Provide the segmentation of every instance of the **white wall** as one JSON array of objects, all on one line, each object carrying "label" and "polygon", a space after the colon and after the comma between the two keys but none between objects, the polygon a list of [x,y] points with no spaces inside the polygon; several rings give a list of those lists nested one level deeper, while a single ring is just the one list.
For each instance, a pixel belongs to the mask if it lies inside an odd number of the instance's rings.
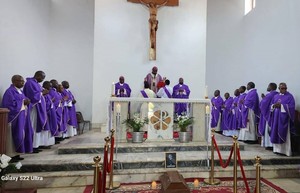
[{"label": "white wall", "polygon": [[76,97],[77,102],[76,106],[77,110],[82,111],[83,115],[87,120],[91,120],[92,116],[92,94],[93,54],[94,23],[94,0],[51,0],[50,28],[49,31],[50,36],[49,41],[49,64],[46,80],[56,79],[60,82],[66,79],[70,84],[70,89]]},{"label": "white wall", "polygon": [[37,70],[45,70],[49,64],[48,48],[50,1],[48,0],[43,1],[29,0],[0,0],[0,98],[2,98],[4,91],[10,86],[12,74],[21,74],[24,78],[28,77],[32,77]]},{"label": "white wall", "polygon": [[[300,72],[300,60],[299,56],[300,42],[300,27],[298,23],[300,19],[300,1],[296,0],[261,0],[257,1],[255,9],[246,16],[243,15],[244,4],[242,0],[228,0],[224,1],[218,0],[208,0],[207,41],[207,63],[206,80],[209,87],[211,97],[215,89],[220,89],[223,94],[228,91],[233,94],[234,89],[251,81],[255,82],[259,93],[265,92],[269,82],[276,82],[274,83],[286,82],[288,86],[288,90],[294,95],[297,103],[300,99],[300,94],[299,85],[300,79],[297,72]],[[299,103],[297,106],[299,110]]]},{"label": "white wall", "polygon": [[148,53],[149,45],[149,27],[148,25],[149,13],[148,9],[139,4],[130,3],[125,0],[95,0],[95,18],[94,59],[93,80],[94,84],[93,89],[93,123],[104,123],[106,119],[108,101],[111,91],[111,86],[112,82],[117,82],[120,75],[124,75],[126,83],[129,83],[133,91],[131,95],[136,96],[142,87],[143,79],[155,64],[158,68],[158,73],[166,77],[171,80],[171,85],[178,83],[179,77],[183,77],[186,84],[190,85],[191,93],[191,98],[202,98],[204,94],[205,81],[206,39],[206,0],[180,0],[180,5],[177,7],[161,7],[158,11],[158,18],[159,22],[157,34],[157,61],[149,61]]}]

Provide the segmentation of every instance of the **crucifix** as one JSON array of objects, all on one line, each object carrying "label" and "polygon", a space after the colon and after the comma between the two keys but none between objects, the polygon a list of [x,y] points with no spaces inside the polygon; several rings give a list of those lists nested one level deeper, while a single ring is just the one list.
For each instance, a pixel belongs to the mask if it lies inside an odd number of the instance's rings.
[{"label": "crucifix", "polygon": [[150,36],[150,40],[149,59],[152,60],[156,60],[156,32],[158,28],[158,21],[156,17],[158,8],[162,7],[163,6],[178,6],[179,4],[179,0],[126,0],[129,2],[136,3],[140,3],[144,5],[148,8],[150,13],[150,17],[148,21],[149,22]]}]

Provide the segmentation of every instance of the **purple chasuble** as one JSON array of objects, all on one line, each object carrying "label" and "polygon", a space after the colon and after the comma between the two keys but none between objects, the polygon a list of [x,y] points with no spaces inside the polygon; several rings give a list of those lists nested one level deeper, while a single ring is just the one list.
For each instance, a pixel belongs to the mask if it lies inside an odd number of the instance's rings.
[{"label": "purple chasuble", "polygon": [[42,92],[43,88],[41,86],[36,80],[35,78],[26,78],[26,82],[24,86],[24,95],[30,99],[30,108],[29,113],[32,109],[32,108],[36,107],[37,115],[36,131],[37,133],[43,131],[46,124],[47,117],[45,100],[43,96],[42,97]]},{"label": "purple chasuble", "polygon": [[77,128],[77,122],[76,111],[75,104],[72,103],[75,98],[74,97],[71,91],[67,89],[64,90],[64,91],[68,97],[67,105],[69,114],[69,119],[68,124],[72,126]]},{"label": "purple chasuble", "polygon": [[236,130],[239,129],[238,124],[239,115],[241,115],[240,111],[239,110],[238,104],[239,98],[239,96],[236,96],[233,100],[233,102],[231,108],[231,114],[232,112],[231,120],[232,118],[231,123],[231,128],[232,130]]},{"label": "purple chasuble", "polygon": [[[120,97],[130,97],[131,93],[131,89],[127,83],[120,84],[119,82],[115,84],[115,96]],[[120,89],[124,89],[124,94],[120,93]]]},{"label": "purple chasuble", "polygon": [[15,151],[19,153],[28,153],[32,152],[32,142],[28,142],[28,138],[32,139],[32,129],[30,121],[28,114],[28,110],[27,107],[22,109],[23,105],[23,102],[26,97],[21,90],[18,91],[16,87],[12,84],[5,92],[3,96],[2,102],[2,106],[3,108],[7,108],[11,111],[8,114],[8,122],[11,123],[11,130],[13,141],[15,147]]},{"label": "purple chasuble", "polygon": [[238,106],[238,111],[235,113],[237,113],[238,121],[238,129],[243,128],[242,119],[242,112],[243,104],[240,102],[245,99],[246,95],[246,93],[241,93],[239,97]]},{"label": "purple chasuble", "polygon": [[50,130],[52,136],[54,136],[58,134],[58,127],[57,120],[56,111],[54,107],[53,103],[49,94],[45,94],[44,97],[46,102],[47,118],[47,125],[46,123],[47,130]]},{"label": "purple chasuble", "polygon": [[[63,108],[62,102],[62,98],[61,94],[57,92],[55,88],[51,88],[53,89],[50,89],[49,94],[50,95],[53,102],[54,108],[56,112],[56,116],[57,120],[58,130],[59,132],[64,131],[62,126]],[[54,136],[58,136],[60,134],[58,133]]]},{"label": "purple chasuble", "polygon": [[[189,97],[190,91],[188,86],[184,84],[178,84],[174,86],[173,89],[172,97],[175,98],[188,99]],[[175,103],[175,113],[178,115],[184,114],[187,110],[187,103]]]},{"label": "purple chasuble", "polygon": [[217,126],[218,124],[221,111],[221,110],[223,103],[223,99],[219,96],[217,97],[213,97],[211,100],[212,105],[211,114],[211,127],[213,128]]},{"label": "purple chasuble", "polygon": [[275,144],[281,144],[286,142],[287,134],[289,128],[291,133],[295,133],[294,127],[295,107],[295,101],[293,95],[288,92],[287,91],[284,95],[280,94],[276,94],[272,100],[272,104],[274,104],[280,101],[285,111],[286,112],[281,112],[281,108],[275,108],[273,112],[271,114],[270,122],[271,126],[270,137],[271,142]]},{"label": "purple chasuble", "polygon": [[222,109],[222,116],[221,129],[224,130],[231,130],[232,128],[232,116],[231,109],[233,101],[233,98],[231,97],[227,98],[229,99],[225,99],[224,103],[224,107]]},{"label": "purple chasuble", "polygon": [[260,106],[260,118],[258,128],[258,132],[259,136],[264,136],[265,132],[266,125],[267,121],[270,126],[269,118],[270,120],[271,106],[273,98],[279,92],[275,91],[270,91],[272,92],[267,93],[265,97],[263,98],[262,99],[259,106]]},{"label": "purple chasuble", "polygon": [[[244,100],[244,103],[242,107],[242,128],[246,128],[248,121],[249,121],[248,118],[249,109],[252,109],[254,112],[257,118],[259,117],[259,97],[256,89],[251,89],[247,94]],[[257,121],[256,122],[257,124]]]}]

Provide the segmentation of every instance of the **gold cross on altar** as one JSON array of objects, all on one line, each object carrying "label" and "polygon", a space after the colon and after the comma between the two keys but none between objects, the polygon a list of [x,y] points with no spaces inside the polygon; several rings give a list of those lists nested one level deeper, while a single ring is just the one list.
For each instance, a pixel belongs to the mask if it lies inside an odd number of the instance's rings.
[{"label": "gold cross on altar", "polygon": [[148,8],[149,8],[150,16],[149,21],[148,19],[149,24],[150,34],[150,45],[149,56],[150,60],[156,60],[156,32],[158,28],[158,20],[156,19],[157,13],[158,8],[159,8],[163,6],[178,6],[179,4],[179,0],[126,0],[129,2],[136,3],[140,3],[144,5]]}]

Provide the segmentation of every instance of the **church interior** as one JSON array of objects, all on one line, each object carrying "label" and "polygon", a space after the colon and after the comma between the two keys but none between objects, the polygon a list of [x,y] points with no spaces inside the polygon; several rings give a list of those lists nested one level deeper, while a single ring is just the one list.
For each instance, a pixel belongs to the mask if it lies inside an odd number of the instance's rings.
[{"label": "church interior", "polygon": [[[131,87],[131,97],[137,97],[143,86],[144,77],[156,66],[160,75],[170,80],[173,87],[181,76],[191,91],[190,100],[208,102],[218,88],[222,97],[226,91],[233,97],[235,89],[254,81],[259,96],[267,91],[267,87],[270,82],[280,83],[285,81],[289,92],[293,94],[295,101],[295,110],[300,111],[300,101],[299,78],[295,72],[300,71],[298,52],[300,48],[299,26],[300,12],[300,0],[178,0],[178,4],[161,0],[153,0],[162,3],[157,9],[155,36],[155,47],[152,42],[151,27],[149,31],[149,7],[144,3],[151,0],[26,0],[0,0],[0,103],[5,90],[10,86],[12,75],[19,74],[25,78],[32,77],[36,71],[41,70],[46,74],[45,80],[56,79],[60,82],[67,80],[77,101],[76,110],[81,112],[88,123],[78,135],[64,140],[37,154],[22,154],[22,173],[17,175],[30,176],[30,180],[9,181],[5,186],[11,188],[36,188],[39,193],[59,192],[82,193],[88,185],[93,184],[94,176],[93,157],[98,156],[103,157],[105,137],[109,136],[110,124],[112,92],[112,84],[118,82],[121,75]],[[206,141],[198,142],[180,143],[176,140],[169,142],[134,143],[128,142],[116,143],[118,150],[114,156],[114,180],[123,183],[158,181],[163,172],[175,170],[165,167],[165,152],[176,152],[177,158],[176,170],[185,178],[209,178],[210,174],[209,160],[210,156],[208,137]],[[260,156],[262,160],[261,176],[290,193],[300,192],[300,162],[299,143],[294,143],[295,154],[289,157],[275,154],[259,145],[240,142],[241,155],[246,175],[250,178],[255,178],[255,156]],[[224,160],[229,156],[233,139],[216,133],[216,138]],[[232,165],[225,169],[216,163],[214,175],[218,178],[233,177]],[[300,122],[297,122],[298,139],[300,134]],[[215,160],[219,159],[215,151]]]}]

